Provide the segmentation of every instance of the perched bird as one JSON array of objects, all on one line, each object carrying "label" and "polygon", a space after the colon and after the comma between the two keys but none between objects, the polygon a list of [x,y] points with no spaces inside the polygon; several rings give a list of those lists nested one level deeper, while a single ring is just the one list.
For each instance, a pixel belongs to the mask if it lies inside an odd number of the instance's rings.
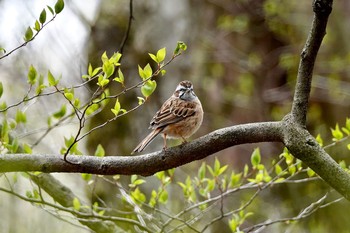
[{"label": "perched bird", "polygon": [[168,138],[182,138],[185,143],[187,137],[189,137],[197,131],[201,125],[203,120],[203,109],[200,101],[193,91],[193,84],[189,81],[181,81],[173,94],[169,99],[164,102],[159,111],[158,110],[150,123],[150,128],[152,132],[142,140],[138,146],[131,153],[143,151],[153,140],[158,134],[163,133],[164,145],[163,149],[167,149],[166,140]]}]

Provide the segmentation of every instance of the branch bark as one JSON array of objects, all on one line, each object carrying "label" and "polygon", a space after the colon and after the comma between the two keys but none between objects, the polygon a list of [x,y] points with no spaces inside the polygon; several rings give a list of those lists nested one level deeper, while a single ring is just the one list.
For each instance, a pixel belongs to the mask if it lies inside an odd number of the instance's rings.
[{"label": "branch bark", "polygon": [[180,166],[193,161],[202,159],[214,153],[235,145],[259,142],[278,141],[282,142],[281,131],[281,122],[265,122],[263,123],[254,123],[234,126],[217,130],[198,139],[188,143],[162,151],[136,156],[110,156],[101,158],[92,156],[68,156],[67,159],[70,163],[65,162],[62,157],[58,155],[36,154],[29,155],[27,154],[7,154],[0,156],[0,172],[31,171],[39,171],[48,173],[55,172],[63,172],[86,173],[106,175],[122,174],[127,175],[137,174],[145,176],[151,175],[159,171],[169,169]]},{"label": "branch bark", "polygon": [[[39,175],[30,175],[31,179],[57,202],[64,207],[68,207],[69,208],[73,206],[73,202],[74,198],[77,198],[72,191],[65,186],[59,181],[50,174],[41,174]],[[79,213],[84,213],[94,215],[99,215],[91,210],[82,208],[78,211],[80,212],[76,211],[76,216],[80,223],[95,231],[96,232],[104,233],[108,233],[123,232],[114,222],[110,221],[92,221],[90,217],[86,217]]]},{"label": "branch bark", "polygon": [[306,126],[306,119],[309,99],[311,88],[312,75],[315,61],[320,47],[323,39],[326,33],[326,28],[328,20],[328,17],[332,10],[332,0],[314,0],[313,5],[314,17],[312,23],[311,29],[304,47],[301,53],[301,59],[299,64],[297,80],[292,108],[291,113],[295,121],[302,126]]}]

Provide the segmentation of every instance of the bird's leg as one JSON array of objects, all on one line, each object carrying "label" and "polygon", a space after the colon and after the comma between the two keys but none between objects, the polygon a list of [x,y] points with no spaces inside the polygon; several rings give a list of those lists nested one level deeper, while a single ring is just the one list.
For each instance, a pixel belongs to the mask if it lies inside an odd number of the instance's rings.
[{"label": "bird's leg", "polygon": [[164,132],[164,138],[163,136],[164,140],[164,143],[163,150],[166,150],[167,148],[166,134]]},{"label": "bird's leg", "polygon": [[183,141],[182,144],[188,143],[187,142],[187,141],[182,135],[181,137]]}]

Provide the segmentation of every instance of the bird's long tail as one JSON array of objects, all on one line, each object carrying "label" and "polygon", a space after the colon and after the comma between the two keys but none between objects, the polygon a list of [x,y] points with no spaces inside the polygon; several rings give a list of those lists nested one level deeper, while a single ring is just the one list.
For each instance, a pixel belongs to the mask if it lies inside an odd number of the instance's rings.
[{"label": "bird's long tail", "polygon": [[154,130],[148,135],[147,135],[145,139],[143,139],[133,151],[132,154],[136,152],[142,152],[154,139],[158,134],[162,132],[163,128],[158,128]]}]

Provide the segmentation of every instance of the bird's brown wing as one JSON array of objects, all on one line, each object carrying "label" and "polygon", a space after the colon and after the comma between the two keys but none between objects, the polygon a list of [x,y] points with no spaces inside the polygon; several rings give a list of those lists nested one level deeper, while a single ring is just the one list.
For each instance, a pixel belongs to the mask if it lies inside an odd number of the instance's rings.
[{"label": "bird's brown wing", "polygon": [[158,112],[155,115],[150,123],[150,128],[154,129],[159,128],[163,128],[170,124],[173,124],[187,117],[191,116],[195,114],[196,108],[196,103],[184,101],[180,101],[177,99],[169,99],[169,100],[165,102]]}]

